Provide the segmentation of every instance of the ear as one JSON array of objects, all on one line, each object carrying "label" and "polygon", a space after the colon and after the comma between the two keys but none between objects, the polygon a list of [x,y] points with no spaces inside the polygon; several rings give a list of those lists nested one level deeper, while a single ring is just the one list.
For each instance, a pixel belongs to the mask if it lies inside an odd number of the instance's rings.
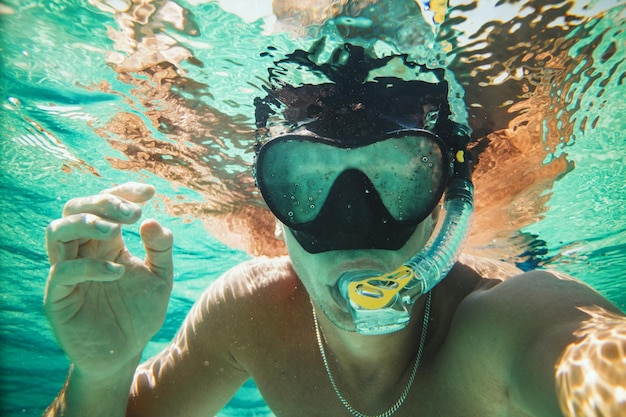
[{"label": "ear", "polygon": [[274,235],[277,240],[284,241],[284,231],[282,223],[280,221],[276,220],[275,224],[275,228]]}]

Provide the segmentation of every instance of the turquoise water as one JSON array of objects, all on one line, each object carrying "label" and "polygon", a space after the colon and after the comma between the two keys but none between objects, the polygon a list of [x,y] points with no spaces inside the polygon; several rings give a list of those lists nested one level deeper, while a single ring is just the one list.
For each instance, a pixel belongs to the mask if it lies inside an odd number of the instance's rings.
[{"label": "turquoise water", "polygon": [[[65,201],[129,180],[144,181],[157,185],[159,196],[145,208],[146,215],[160,219],[175,232],[176,282],[165,325],[145,351],[148,357],[169,341],[192,304],[206,286],[228,268],[256,254],[276,254],[282,250],[268,237],[267,216],[251,183],[249,170],[253,107],[251,99],[261,94],[271,60],[260,55],[271,45],[281,54],[306,46],[322,32],[333,39],[346,31],[341,26],[323,25],[326,10],[273,17],[265,1],[238,10],[210,1],[144,2],[144,9],[133,9],[127,1],[14,1],[0,3],[2,71],[0,122],[1,227],[0,270],[2,275],[1,322],[0,414],[7,416],[38,416],[62,386],[68,364],[48,330],[41,306],[48,265],[43,245],[45,225],[60,214]],[[487,1],[449,10],[447,23],[440,25],[422,16],[413,2],[396,2],[391,10],[394,22],[359,34],[366,38],[383,38],[426,62],[447,65],[454,75],[456,94],[465,96],[470,122],[478,136],[502,128],[517,135],[490,136],[476,173],[478,209],[474,228],[467,245],[468,252],[514,262],[523,268],[555,268],[584,280],[626,311],[626,227],[625,52],[624,8],[613,1],[597,1],[592,8],[556,2],[523,2],[495,7]],[[252,384],[247,384],[221,415],[254,416],[270,415]],[[124,236],[133,252],[142,252],[136,226]],[[359,7],[345,8],[347,14]]]}]

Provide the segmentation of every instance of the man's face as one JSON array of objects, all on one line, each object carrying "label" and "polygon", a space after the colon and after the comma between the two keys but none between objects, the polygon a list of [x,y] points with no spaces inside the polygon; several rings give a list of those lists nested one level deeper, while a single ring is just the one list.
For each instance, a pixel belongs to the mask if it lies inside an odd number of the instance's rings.
[{"label": "man's face", "polygon": [[426,220],[419,224],[405,245],[397,250],[367,249],[330,251],[314,254],[306,252],[285,226],[284,237],[295,270],[313,301],[337,327],[347,331],[356,331],[350,314],[336,298],[336,291],[335,287],[342,273],[349,271],[362,270],[373,270],[387,272],[394,270],[407,261],[423,248],[433,231],[437,220],[439,212],[437,208]]},{"label": "man's face", "polygon": [[284,236],[294,268],[313,301],[337,327],[347,331],[356,331],[352,315],[338,292],[337,284],[343,273],[351,271],[375,271],[382,274],[394,271],[422,250],[433,231],[438,215],[438,206],[446,184],[447,155],[444,142],[431,132],[416,128],[407,128],[385,117],[372,120],[349,120],[339,126],[369,126],[364,134],[357,129],[352,131],[332,132],[332,136],[321,136],[316,122],[306,124],[306,129],[295,130],[266,142],[257,153],[255,172],[260,191],[271,210],[284,225]]}]

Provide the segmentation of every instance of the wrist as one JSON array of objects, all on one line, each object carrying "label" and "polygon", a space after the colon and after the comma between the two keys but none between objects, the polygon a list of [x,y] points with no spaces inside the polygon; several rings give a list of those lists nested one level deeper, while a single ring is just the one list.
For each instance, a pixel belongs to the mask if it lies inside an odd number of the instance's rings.
[{"label": "wrist", "polygon": [[125,416],[130,391],[134,376],[135,370],[139,362],[139,357],[114,371],[106,374],[90,372],[84,372],[74,365],[71,366],[61,398],[64,417],[89,415],[95,417],[121,417]]},{"label": "wrist", "polygon": [[71,365],[64,387],[55,400],[46,410],[43,415],[47,417],[77,417],[81,416],[100,417],[125,417],[130,391],[135,371],[140,359],[140,355],[115,371],[103,373],[99,372],[85,372],[74,364]]},{"label": "wrist", "polygon": [[99,369],[97,370],[93,367],[82,368],[76,364],[71,364],[69,374],[70,378],[80,384],[84,384],[96,389],[99,388],[105,388],[112,386],[118,386],[127,381],[132,382],[136,368],[137,368],[141,358],[141,354],[124,363],[117,366],[111,366],[105,369]]}]

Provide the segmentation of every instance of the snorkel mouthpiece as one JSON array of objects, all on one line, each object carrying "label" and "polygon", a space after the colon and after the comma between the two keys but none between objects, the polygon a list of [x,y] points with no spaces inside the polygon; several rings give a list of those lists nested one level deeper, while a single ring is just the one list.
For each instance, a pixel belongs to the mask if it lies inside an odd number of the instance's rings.
[{"label": "snorkel mouthpiece", "polygon": [[402,329],[409,323],[413,304],[418,297],[428,292],[445,277],[454,265],[462,243],[468,231],[473,208],[473,185],[467,178],[453,178],[448,185],[444,203],[445,217],[439,233],[426,247],[398,269],[388,273],[381,273],[370,271],[350,271],[341,275],[337,285],[338,290],[353,318],[358,333],[366,335],[377,335],[391,333]]},{"label": "snorkel mouthpiece", "polygon": [[410,318],[411,308],[411,299],[402,299],[401,291],[414,279],[414,273],[407,265],[403,265],[396,270],[386,274],[370,271],[352,271],[342,274],[339,281],[339,289],[341,294],[346,301],[356,327],[359,333],[368,335],[385,334],[400,330],[405,327]]}]

